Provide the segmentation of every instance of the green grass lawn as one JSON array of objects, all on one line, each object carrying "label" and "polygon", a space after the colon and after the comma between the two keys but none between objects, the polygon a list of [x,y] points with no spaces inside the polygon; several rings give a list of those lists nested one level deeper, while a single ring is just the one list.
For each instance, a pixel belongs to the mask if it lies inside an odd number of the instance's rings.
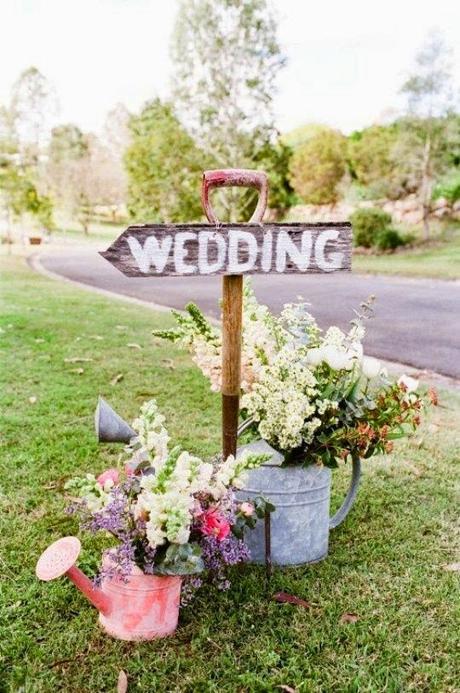
[{"label": "green grass lawn", "polygon": [[[98,446],[93,431],[93,411],[100,392],[128,419],[133,418],[143,400],[155,395],[166,414],[171,434],[191,450],[206,455],[216,451],[219,441],[219,401],[186,355],[151,338],[151,330],[170,323],[167,316],[121,302],[114,302],[35,275],[17,258],[2,258],[2,397],[3,431],[0,466],[1,482],[1,660],[0,691],[115,691],[119,670],[127,672],[130,691],[225,692],[295,690],[301,692],[458,691],[458,660],[454,656],[458,633],[458,573],[444,569],[458,559],[455,555],[456,501],[454,493],[459,446],[460,396],[443,392],[441,405],[413,438],[400,445],[394,455],[365,463],[363,481],[356,505],[346,523],[332,534],[329,559],[308,567],[276,571],[269,589],[265,589],[263,569],[246,566],[232,574],[233,588],[229,593],[204,593],[182,613],[177,634],[169,639],[141,644],[119,642],[106,637],[97,626],[96,612],[67,579],[41,584],[33,574],[39,553],[57,537],[77,532],[76,520],[64,514],[63,483],[71,476],[91,470],[99,472],[117,460],[117,446]],[[79,565],[91,575],[97,568],[99,543],[85,536]],[[316,605],[311,610],[270,600],[270,595],[281,590],[301,596]],[[335,504],[346,485],[346,472],[337,473],[335,487]],[[342,623],[341,617],[346,611],[358,615],[355,623]],[[92,360],[66,363],[75,358]],[[124,379],[111,384],[119,373]]]},{"label": "green grass lawn", "polygon": [[451,234],[447,240],[436,240],[430,246],[410,248],[391,254],[373,255],[353,255],[353,268],[354,272],[390,274],[414,277],[429,277],[443,279],[460,279],[460,231],[457,227]]}]

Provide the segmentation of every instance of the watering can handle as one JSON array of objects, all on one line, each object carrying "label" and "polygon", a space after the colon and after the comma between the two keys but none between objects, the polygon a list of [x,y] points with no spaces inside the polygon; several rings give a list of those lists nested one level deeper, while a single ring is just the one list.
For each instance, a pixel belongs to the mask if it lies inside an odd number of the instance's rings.
[{"label": "watering can handle", "polygon": [[211,170],[203,172],[201,197],[202,205],[205,212],[206,216],[210,223],[218,224],[219,222],[209,198],[209,193],[212,188],[221,187],[245,187],[254,188],[259,191],[258,203],[249,223],[261,223],[266,209],[268,194],[268,183],[266,174],[260,171],[245,169],[224,169],[220,170]]},{"label": "watering can handle", "polygon": [[352,476],[349,488],[347,494],[343,503],[330,520],[329,527],[333,529],[340,525],[348,515],[354,503],[358,491],[361,474],[361,462],[359,458],[355,458],[352,463]]}]

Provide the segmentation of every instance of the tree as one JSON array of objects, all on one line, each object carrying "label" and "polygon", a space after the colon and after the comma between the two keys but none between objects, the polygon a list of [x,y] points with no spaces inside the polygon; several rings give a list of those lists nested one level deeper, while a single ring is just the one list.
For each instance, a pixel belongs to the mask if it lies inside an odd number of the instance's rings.
[{"label": "tree", "polygon": [[40,154],[43,150],[51,129],[50,124],[51,119],[57,108],[53,90],[45,76],[36,67],[31,67],[23,71],[13,86],[12,90],[10,110],[19,146],[19,152],[22,164],[26,166],[38,166]]},{"label": "tree", "polygon": [[290,166],[290,179],[296,193],[307,203],[316,204],[335,203],[338,198],[338,185],[346,171],[346,138],[338,131],[324,127],[314,134],[294,151]]},{"label": "tree", "polygon": [[174,113],[171,105],[157,99],[146,104],[139,116],[133,117],[130,122],[131,144],[126,153],[125,160],[128,176],[128,209],[132,216],[141,219],[156,218],[168,222],[183,222],[199,219],[202,215],[200,200],[201,173],[206,166],[206,157],[198,148],[191,137],[182,127]]},{"label": "tree", "polygon": [[14,157],[0,153],[0,201],[6,213],[8,224],[8,237],[11,237],[11,224],[14,219],[20,219],[23,214],[29,214],[35,217],[46,229],[50,230],[54,227],[53,214],[53,206],[50,197],[40,194],[27,172],[17,164]]},{"label": "tree", "polygon": [[293,152],[291,148],[280,139],[274,144],[268,142],[254,154],[254,165],[261,168],[267,172],[269,185],[268,207],[276,211],[276,215],[279,217],[283,216],[284,212],[295,203],[296,196],[289,179],[289,167]]},{"label": "tree", "polygon": [[75,124],[65,124],[53,129],[48,151],[47,179],[59,206],[78,220],[84,232],[88,234],[90,221],[94,218],[97,206],[109,207],[112,211],[125,202],[125,174],[118,156],[110,147],[93,134],[84,134]]},{"label": "tree", "polygon": [[48,150],[49,161],[57,165],[65,164],[66,161],[78,159],[85,155],[88,149],[88,145],[85,139],[83,132],[75,124],[63,124],[52,129],[51,138]]},{"label": "tree", "polygon": [[[251,167],[261,151],[275,140],[275,134],[272,104],[278,74],[285,61],[277,40],[276,21],[266,0],[181,0],[172,45],[172,56],[174,61],[173,100],[179,117],[209,159],[218,167]],[[230,188],[221,201],[226,220],[254,204],[254,193],[240,195]]]},{"label": "tree", "polygon": [[406,162],[406,173],[413,178],[414,183],[418,190],[423,213],[423,220],[425,239],[430,237],[429,219],[430,207],[434,180],[445,170],[445,160],[444,151],[449,133],[449,115],[452,104],[452,78],[449,60],[450,52],[441,34],[433,30],[429,35],[416,56],[414,71],[403,85],[401,91],[407,98],[407,116],[402,122],[403,132],[395,156]]},{"label": "tree", "polygon": [[393,156],[393,151],[399,136],[399,129],[397,124],[383,126],[375,125],[353,133],[348,139],[347,152],[348,164],[352,178],[360,185],[368,189],[368,198],[395,197],[401,192],[396,175],[396,168]]}]

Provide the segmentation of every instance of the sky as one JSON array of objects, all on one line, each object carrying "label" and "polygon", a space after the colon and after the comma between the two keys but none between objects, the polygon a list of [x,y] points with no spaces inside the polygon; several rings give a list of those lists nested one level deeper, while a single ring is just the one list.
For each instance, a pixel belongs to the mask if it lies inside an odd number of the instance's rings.
[{"label": "sky", "polygon": [[[271,0],[279,19],[279,38],[288,62],[281,75],[274,105],[277,124],[282,133],[308,122],[320,122],[340,129],[346,133],[386,119],[403,105],[398,91],[413,63],[415,53],[430,29],[437,28],[443,32],[449,45],[454,48],[453,69],[455,82],[460,85],[460,3],[455,0],[386,0],[382,3],[375,0]],[[55,122],[73,122],[86,131],[100,131],[108,111],[118,102],[123,102],[131,112],[138,111],[145,101],[156,96],[168,97],[171,70],[169,43],[178,4],[177,0],[0,0],[0,103],[6,103],[13,83],[21,71],[32,65],[38,68],[54,86],[59,104]]]}]

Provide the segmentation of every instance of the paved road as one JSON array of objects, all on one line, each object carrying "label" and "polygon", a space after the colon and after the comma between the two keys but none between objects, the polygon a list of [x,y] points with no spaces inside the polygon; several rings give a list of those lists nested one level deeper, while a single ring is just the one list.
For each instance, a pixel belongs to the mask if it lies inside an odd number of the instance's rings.
[{"label": "paved road", "polygon": [[[352,309],[370,294],[375,294],[377,298],[375,319],[370,323],[365,345],[366,353],[391,361],[396,361],[422,369],[430,370],[455,378],[460,378],[460,284],[433,280],[417,280],[336,273],[328,275],[269,275],[253,277],[253,284],[259,299],[276,311],[285,303],[294,300],[300,295],[311,303],[313,312],[322,328],[334,323],[345,328],[348,320],[353,317]],[[70,248],[68,253],[56,255],[44,253],[40,259],[45,268],[69,278],[91,285],[159,304],[181,308],[189,301],[194,301],[209,315],[220,317],[217,302],[220,292],[220,277],[173,278],[126,278],[93,250],[78,251]]]}]

